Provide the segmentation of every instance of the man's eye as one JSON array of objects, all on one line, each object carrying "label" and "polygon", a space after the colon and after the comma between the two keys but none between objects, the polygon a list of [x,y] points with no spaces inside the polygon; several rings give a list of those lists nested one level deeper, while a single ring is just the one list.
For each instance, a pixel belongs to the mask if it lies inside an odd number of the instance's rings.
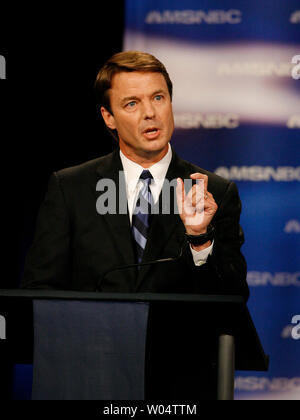
[{"label": "man's eye", "polygon": [[155,98],[155,100],[160,101],[162,99],[162,95],[156,95]]},{"label": "man's eye", "polygon": [[126,106],[130,108],[134,107],[136,104],[136,102],[134,101],[130,101],[132,102],[129,102]]}]

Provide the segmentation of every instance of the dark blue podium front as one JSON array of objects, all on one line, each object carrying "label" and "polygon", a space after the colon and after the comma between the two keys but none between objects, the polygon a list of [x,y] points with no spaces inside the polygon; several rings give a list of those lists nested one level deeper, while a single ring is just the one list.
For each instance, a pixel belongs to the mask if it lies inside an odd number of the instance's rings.
[{"label": "dark blue podium front", "polygon": [[34,369],[32,399],[41,400],[144,400],[145,349],[148,309],[148,303],[138,302],[134,304],[125,302],[78,301],[58,300],[34,300],[33,304],[34,334]]}]

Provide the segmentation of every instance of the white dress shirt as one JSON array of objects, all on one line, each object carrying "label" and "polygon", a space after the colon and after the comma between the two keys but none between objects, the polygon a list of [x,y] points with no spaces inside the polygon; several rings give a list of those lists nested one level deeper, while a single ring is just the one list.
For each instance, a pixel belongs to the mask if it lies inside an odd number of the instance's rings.
[{"label": "white dress shirt", "polygon": [[[139,179],[142,172],[145,168],[129,159],[120,150],[120,157],[123,165],[126,187],[130,224],[132,221],[132,214],[135,207],[138,195],[144,183]],[[150,172],[153,178],[150,187],[154,203],[157,203],[166,175],[172,156],[172,150],[169,143],[168,151],[166,155],[158,162],[147,168]],[[200,251],[195,251],[191,246],[191,250],[195,265],[199,266],[206,263],[208,256],[212,253],[213,243],[207,248]]]}]

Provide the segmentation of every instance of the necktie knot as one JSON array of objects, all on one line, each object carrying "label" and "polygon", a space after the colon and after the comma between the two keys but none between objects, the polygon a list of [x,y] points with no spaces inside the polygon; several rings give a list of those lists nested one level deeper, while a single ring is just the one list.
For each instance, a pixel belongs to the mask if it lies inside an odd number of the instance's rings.
[{"label": "necktie knot", "polygon": [[144,180],[149,181],[146,183],[150,184],[149,183],[153,177],[149,170],[143,170],[140,176],[140,179],[144,181]]}]

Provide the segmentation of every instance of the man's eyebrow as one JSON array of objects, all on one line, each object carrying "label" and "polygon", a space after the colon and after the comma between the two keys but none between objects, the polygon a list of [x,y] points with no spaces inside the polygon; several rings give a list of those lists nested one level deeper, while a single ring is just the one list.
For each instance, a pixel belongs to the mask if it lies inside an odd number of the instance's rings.
[{"label": "man's eyebrow", "polygon": [[[139,100],[139,97],[132,95],[134,96],[131,96],[125,97],[121,99],[121,104],[123,104],[127,102],[135,100]],[[160,94],[166,94],[166,91],[162,88],[163,89],[159,89],[155,91],[150,95],[153,96]]]},{"label": "man's eyebrow", "polygon": [[125,97],[121,99],[121,102],[122,104],[127,102],[130,101],[134,100],[138,100],[138,97],[136,96],[128,96],[130,97]]},{"label": "man's eyebrow", "polygon": [[156,90],[156,91],[152,93],[152,97],[153,96],[160,94],[166,94],[166,91],[162,88],[163,89]]}]

